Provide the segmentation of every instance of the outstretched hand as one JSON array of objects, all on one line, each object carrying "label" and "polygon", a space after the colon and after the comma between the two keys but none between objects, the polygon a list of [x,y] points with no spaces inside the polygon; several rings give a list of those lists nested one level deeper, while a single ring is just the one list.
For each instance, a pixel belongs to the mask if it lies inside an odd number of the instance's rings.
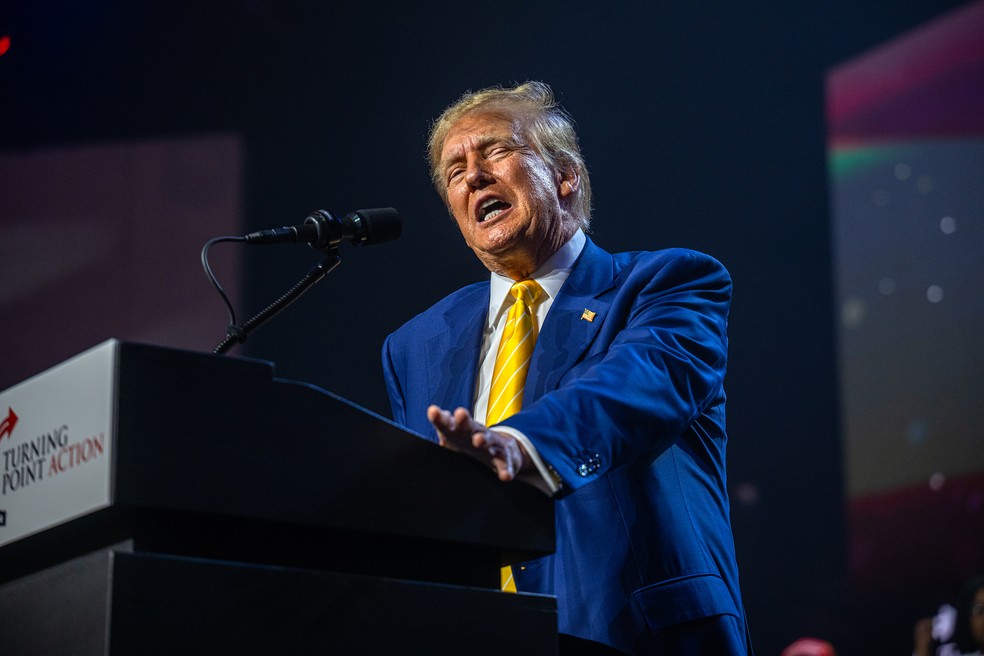
[{"label": "outstretched hand", "polygon": [[440,445],[469,455],[492,468],[502,481],[512,481],[523,471],[530,467],[530,460],[521,443],[510,435],[491,429],[473,420],[468,410],[459,407],[453,413],[443,409],[436,405],[430,405],[427,410],[427,416],[436,429]]}]

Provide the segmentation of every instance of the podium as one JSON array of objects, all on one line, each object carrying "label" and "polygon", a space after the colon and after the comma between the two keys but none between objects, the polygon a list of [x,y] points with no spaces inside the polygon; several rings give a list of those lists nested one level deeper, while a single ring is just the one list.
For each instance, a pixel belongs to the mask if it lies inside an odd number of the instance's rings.
[{"label": "podium", "polygon": [[557,650],[556,601],[550,596],[500,593],[498,568],[553,552],[554,546],[553,504],[540,492],[523,484],[504,485],[480,463],[442,448],[342,398],[309,384],[275,378],[273,364],[110,340],[0,394],[0,654],[402,654],[554,654]]}]

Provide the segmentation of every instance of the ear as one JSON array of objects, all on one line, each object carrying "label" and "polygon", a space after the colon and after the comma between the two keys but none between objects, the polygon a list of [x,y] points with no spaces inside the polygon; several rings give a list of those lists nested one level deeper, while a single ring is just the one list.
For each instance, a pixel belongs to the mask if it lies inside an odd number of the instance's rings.
[{"label": "ear", "polygon": [[579,187],[579,174],[573,169],[559,171],[557,175],[558,191],[558,196],[562,199],[571,197],[576,193]]}]

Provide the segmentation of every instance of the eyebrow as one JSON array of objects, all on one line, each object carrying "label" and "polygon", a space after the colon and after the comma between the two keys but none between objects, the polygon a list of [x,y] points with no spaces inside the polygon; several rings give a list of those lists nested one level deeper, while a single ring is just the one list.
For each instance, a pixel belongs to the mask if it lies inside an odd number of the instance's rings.
[{"label": "eyebrow", "polygon": [[[481,151],[498,142],[504,142],[516,145],[520,145],[513,137],[500,134],[487,134],[478,136],[474,139],[475,147],[470,149]],[[464,159],[463,154],[464,148],[460,146],[455,149],[455,154],[445,158],[440,161],[440,170],[446,171],[449,166]]]}]

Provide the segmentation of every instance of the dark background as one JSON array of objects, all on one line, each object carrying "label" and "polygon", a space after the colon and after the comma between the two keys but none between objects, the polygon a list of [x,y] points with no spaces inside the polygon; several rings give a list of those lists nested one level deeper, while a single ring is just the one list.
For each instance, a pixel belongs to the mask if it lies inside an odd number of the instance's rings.
[{"label": "dark background", "polygon": [[[315,207],[339,213],[362,207],[395,206],[405,219],[401,241],[365,249],[342,247],[342,267],[237,352],[276,361],[279,376],[311,381],[388,416],[378,354],[384,335],[445,294],[486,274],[464,247],[428,180],[423,146],[429,122],[464,90],[537,78],[549,83],[576,120],[595,192],[594,240],[610,251],[685,246],[709,252],[729,267],[735,282],[729,375],[730,490],[743,590],[758,654],[774,654],[802,634],[828,638],[845,653],[889,653],[911,649],[911,622],[898,617],[906,635],[877,635],[877,627],[858,626],[846,569],[824,114],[824,74],[831,68],[963,3],[942,1],[706,3],[393,3],[288,1],[129,3],[8,0],[0,8],[0,33],[12,35],[12,49],[0,59],[0,147],[7,152],[57,145],[229,132],[241,134],[246,144],[244,231],[300,222]],[[245,254],[241,316],[257,312],[317,262],[319,255],[301,246],[251,250]],[[222,335],[226,318],[216,299],[216,342]],[[941,601],[926,600],[927,615]]]}]

